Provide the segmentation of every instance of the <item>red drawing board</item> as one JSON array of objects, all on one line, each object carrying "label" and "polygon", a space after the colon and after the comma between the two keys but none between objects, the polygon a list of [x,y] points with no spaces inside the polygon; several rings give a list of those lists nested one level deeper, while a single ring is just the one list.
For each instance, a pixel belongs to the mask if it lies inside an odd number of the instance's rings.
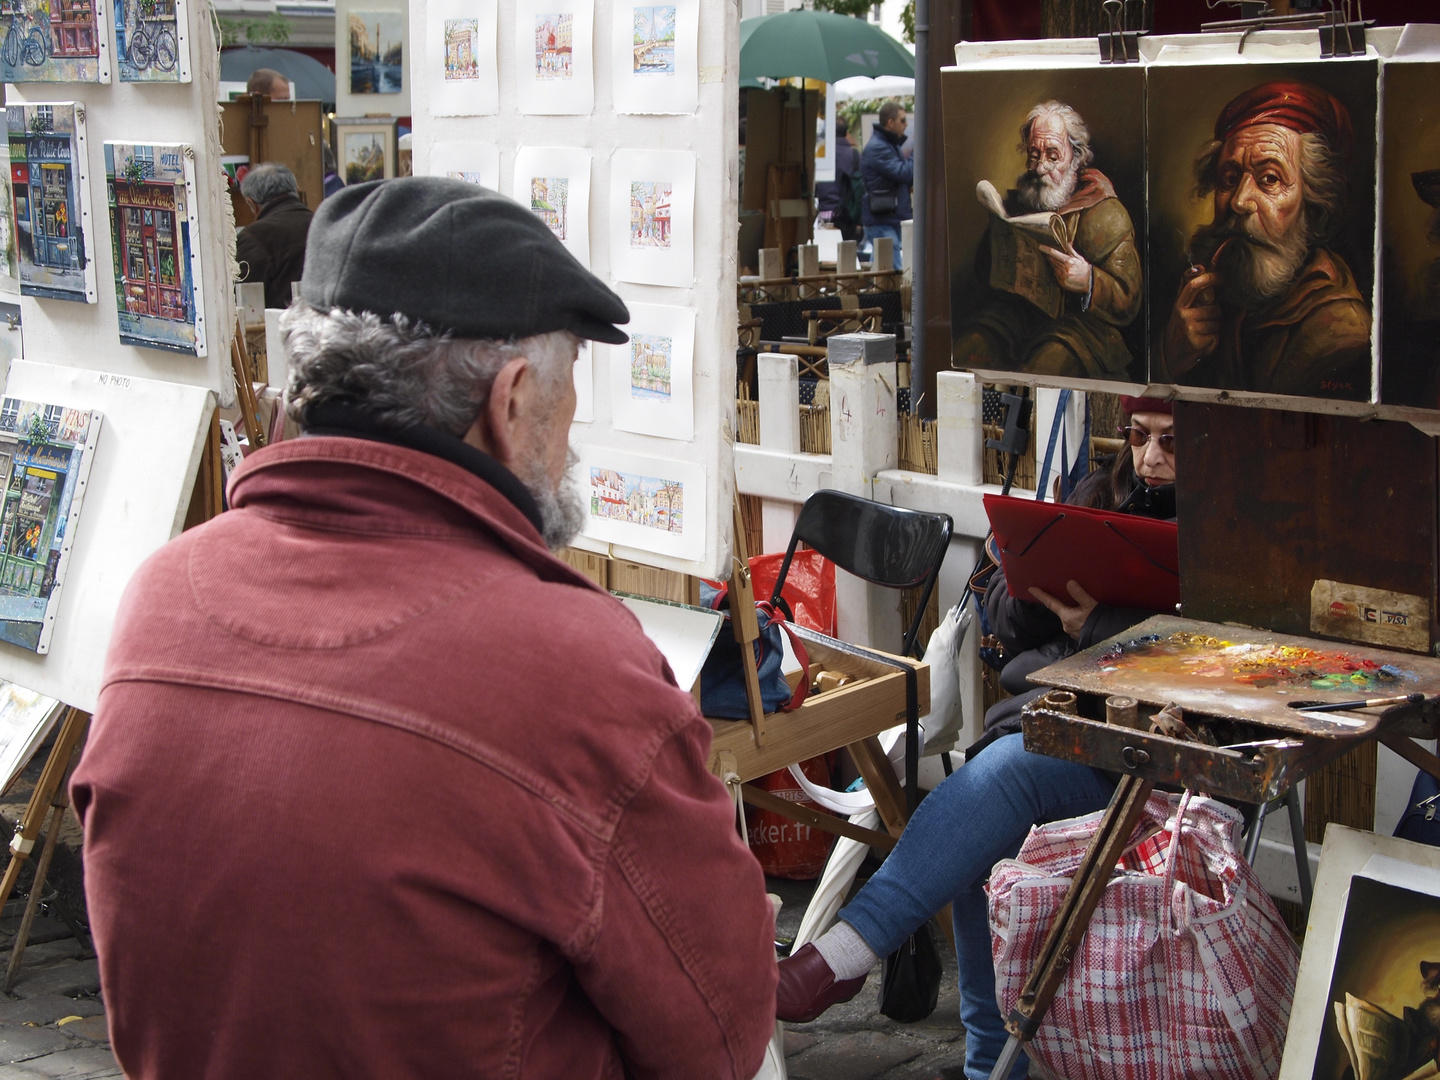
[{"label": "red drawing board", "polygon": [[1175,523],[1069,505],[987,494],[983,501],[993,531],[1011,596],[1033,601],[1029,589],[1034,585],[1070,604],[1067,582],[1074,579],[1101,604],[1163,612],[1173,611],[1179,597],[1177,529]]}]

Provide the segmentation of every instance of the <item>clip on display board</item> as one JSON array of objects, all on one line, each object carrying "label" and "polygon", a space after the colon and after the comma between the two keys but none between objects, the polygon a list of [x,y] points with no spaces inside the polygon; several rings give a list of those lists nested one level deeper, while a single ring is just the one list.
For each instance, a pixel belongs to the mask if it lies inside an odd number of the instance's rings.
[{"label": "clip on display board", "polygon": [[1070,604],[1067,582],[1075,580],[1102,605],[1170,611],[1179,600],[1177,527],[1173,522],[999,495],[984,495],[984,506],[992,527],[1011,596],[1033,601],[1029,589],[1034,586]]}]

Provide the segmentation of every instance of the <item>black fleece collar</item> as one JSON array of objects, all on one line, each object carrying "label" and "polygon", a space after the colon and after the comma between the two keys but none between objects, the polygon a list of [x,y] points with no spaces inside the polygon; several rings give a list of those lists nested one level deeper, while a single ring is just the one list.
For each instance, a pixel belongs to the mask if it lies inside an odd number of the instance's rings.
[{"label": "black fleece collar", "polygon": [[302,435],[360,438],[397,445],[433,455],[463,468],[483,480],[507,499],[543,534],[543,522],[534,497],[517,477],[492,457],[458,438],[431,427],[388,428],[379,424],[361,408],[347,403],[333,402],[310,407],[309,422]]}]

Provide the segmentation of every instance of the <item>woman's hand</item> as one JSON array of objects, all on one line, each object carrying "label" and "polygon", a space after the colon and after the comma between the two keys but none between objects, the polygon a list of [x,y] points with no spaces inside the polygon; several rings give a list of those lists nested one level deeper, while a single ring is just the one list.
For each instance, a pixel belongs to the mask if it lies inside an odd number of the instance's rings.
[{"label": "woman's hand", "polygon": [[1078,606],[1070,606],[1037,587],[1031,587],[1029,591],[1034,598],[1059,618],[1065,633],[1078,642],[1088,619],[1099,603],[1075,581],[1071,580],[1067,582],[1067,589]]}]

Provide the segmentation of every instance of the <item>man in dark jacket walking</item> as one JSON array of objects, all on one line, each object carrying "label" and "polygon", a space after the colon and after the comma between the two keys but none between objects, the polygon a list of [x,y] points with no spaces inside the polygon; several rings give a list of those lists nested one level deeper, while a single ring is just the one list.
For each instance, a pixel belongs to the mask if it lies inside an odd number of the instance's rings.
[{"label": "man in dark jacket walking", "polygon": [[871,242],[878,237],[891,237],[894,242],[894,264],[896,269],[903,269],[900,223],[912,218],[910,189],[914,178],[913,160],[902,149],[908,120],[905,109],[895,101],[888,101],[880,108],[879,121],[861,155],[861,171],[866,191],[862,219],[866,240]]},{"label": "man in dark jacket walking", "polygon": [[313,213],[299,197],[297,180],[289,167],[276,163],[262,163],[251,168],[241,182],[241,193],[256,215],[256,220],[239,232],[236,249],[242,282],[263,282],[265,286],[265,305],[269,308],[286,308],[291,303],[291,283],[301,280],[308,233]]}]

